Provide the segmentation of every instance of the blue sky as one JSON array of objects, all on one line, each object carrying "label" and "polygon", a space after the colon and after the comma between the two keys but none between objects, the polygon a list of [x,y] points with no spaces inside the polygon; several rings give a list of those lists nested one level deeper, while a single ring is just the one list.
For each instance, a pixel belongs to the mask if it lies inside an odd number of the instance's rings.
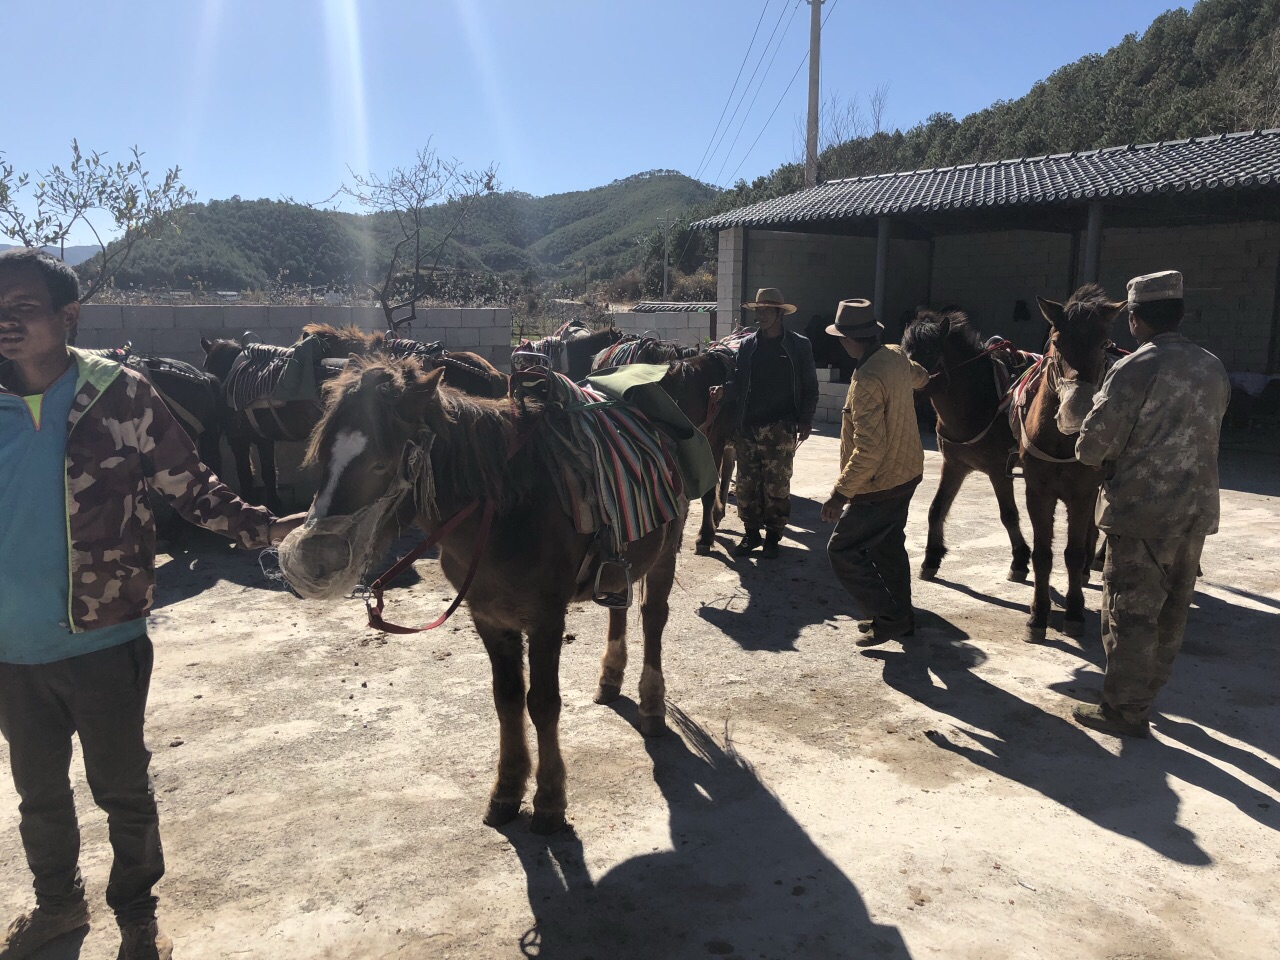
[{"label": "blue sky", "polygon": [[[177,163],[200,198],[290,196],[313,203],[333,193],[351,167],[380,170],[405,162],[430,138],[439,151],[474,166],[497,163],[502,186],[539,195],[587,188],[654,167],[696,172],[758,21],[762,25],[742,80],[758,66],[757,85],[742,104],[743,130],[730,153],[738,121],[700,177],[714,183],[755,177],[796,155],[796,119],[805,111],[805,69],[782,97],[808,46],[808,5],[790,0],[677,0],[642,0],[626,3],[574,0],[66,0],[45,4],[2,4],[7,91],[0,113],[0,152],[20,170],[65,160],[71,139],[121,158],[133,143],[143,147],[154,170]],[[1016,98],[1059,66],[1090,52],[1102,52],[1174,4],[1167,0],[825,0],[823,89],[850,95],[888,84],[888,124],[907,127],[938,110],[962,116],[1000,99]],[[760,53],[776,25],[775,45]]]}]

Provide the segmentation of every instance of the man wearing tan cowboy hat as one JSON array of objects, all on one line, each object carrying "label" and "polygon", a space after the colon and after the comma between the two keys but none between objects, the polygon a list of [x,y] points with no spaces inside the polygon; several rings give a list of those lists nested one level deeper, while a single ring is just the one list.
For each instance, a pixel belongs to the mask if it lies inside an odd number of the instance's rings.
[{"label": "man wearing tan cowboy hat", "polygon": [[840,462],[842,469],[831,496],[822,507],[821,520],[837,524],[827,548],[833,571],[862,614],[860,646],[870,646],[914,634],[910,563],[905,548],[905,530],[911,498],[922,477],[924,457],[915,414],[914,391],[927,385],[928,373],[894,346],[879,343],[884,325],[876,321],[870,300],[856,299],[840,302],[834,323],[826,329],[859,364],[852,377],[842,417]]},{"label": "man wearing tan cowboy hat", "polygon": [[1177,331],[1184,315],[1183,277],[1174,270],[1132,278],[1128,285],[1129,328],[1140,347],[1110,369],[1080,430],[1075,452],[1080,462],[1104,468],[1104,479],[1098,500],[1097,523],[1108,539],[1103,573],[1102,634],[1107,660],[1101,704],[1077,706],[1072,713],[1080,724],[1112,735],[1148,736],[1148,712],[1157,693],[1167,681],[1181,644],[1205,536],[1217,532],[1219,516],[1218,449],[1221,425],[1231,393],[1223,363]]},{"label": "man wearing tan cowboy hat", "polygon": [[734,440],[737,456],[736,500],[739,515],[744,525],[744,537],[734,551],[736,556],[746,556],[763,545],[762,556],[772,559],[779,555],[779,545],[790,515],[790,485],[796,448],[810,433],[818,396],[816,368],[809,339],[785,328],[783,317],[796,311],[776,288],[760,288],[755,299],[742,307],[755,312],[757,330],[740,345],[735,373],[724,392],[729,401],[737,404],[738,426]]}]

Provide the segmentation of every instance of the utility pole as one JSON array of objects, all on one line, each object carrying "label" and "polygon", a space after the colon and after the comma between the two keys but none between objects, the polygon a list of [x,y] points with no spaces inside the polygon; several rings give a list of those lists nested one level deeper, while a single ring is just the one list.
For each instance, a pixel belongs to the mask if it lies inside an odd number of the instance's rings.
[{"label": "utility pole", "polygon": [[804,186],[809,188],[817,185],[817,174],[819,109],[821,10],[823,0],[808,0],[811,8],[809,71],[808,102],[808,111],[806,137],[806,156]]},{"label": "utility pole", "polygon": [[669,228],[672,222],[669,217],[669,211],[667,211],[667,215],[662,218],[657,218],[657,222],[662,225],[664,234],[663,241],[663,277],[662,300],[667,302],[669,289],[668,278],[669,254]]}]

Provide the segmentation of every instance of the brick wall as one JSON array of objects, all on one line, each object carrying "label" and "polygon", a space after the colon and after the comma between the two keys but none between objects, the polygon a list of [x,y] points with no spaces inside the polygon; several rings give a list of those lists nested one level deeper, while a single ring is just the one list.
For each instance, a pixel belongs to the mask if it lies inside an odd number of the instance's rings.
[{"label": "brick wall", "polygon": [[736,319],[740,316],[740,306],[742,301],[743,285],[745,231],[741,227],[720,231],[718,238],[717,293],[719,322],[726,327],[718,332],[722,335],[732,330]]},{"label": "brick wall", "polygon": [[[1113,229],[1104,231],[1101,255],[1101,282],[1114,299],[1124,299],[1127,280],[1134,276],[1173,268],[1183,273],[1187,314],[1182,331],[1219,357],[1230,372],[1265,372],[1274,322],[1277,275],[1280,270],[1280,224],[1257,222],[1173,228]],[[1117,342],[1127,347],[1131,345],[1125,326],[1118,323]]]},{"label": "brick wall", "polygon": [[[137,350],[201,365],[204,360],[199,338],[232,338],[250,330],[267,343],[286,345],[296,341],[305,323],[320,322],[339,326],[353,324],[370,331],[386,329],[383,313],[377,308],[321,306],[206,305],[194,306],[129,306],[89,304],[82,308],[77,345],[90,348],[118,346],[129,340]],[[503,370],[509,369],[511,345],[511,317],[508,308],[491,309],[422,309],[410,335],[424,341],[443,340],[446,349],[477,352]]]},{"label": "brick wall", "polygon": [[712,312],[706,311],[647,313],[634,313],[627,310],[613,313],[614,326],[629,334],[654,336],[664,340],[673,340],[688,346],[699,346],[710,340]]},{"label": "brick wall", "polygon": [[819,393],[818,404],[814,420],[819,423],[839,424],[849,388],[849,383],[828,382],[827,378],[823,375],[824,371],[819,371]]}]

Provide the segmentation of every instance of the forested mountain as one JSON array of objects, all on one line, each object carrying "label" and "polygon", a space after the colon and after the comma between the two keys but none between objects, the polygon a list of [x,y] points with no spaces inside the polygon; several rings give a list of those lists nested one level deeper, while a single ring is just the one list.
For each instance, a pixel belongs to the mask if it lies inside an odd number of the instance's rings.
[{"label": "forested mountain", "polygon": [[[820,178],[830,180],[901,170],[918,169],[1280,126],[1280,0],[1200,0],[1190,11],[1175,8],[1157,17],[1141,37],[1133,33],[1104,54],[1089,55],[1058,69],[1019,99],[998,102],[961,120],[947,113],[937,113],[910,129],[856,137],[830,147],[819,156]],[[793,192],[803,185],[803,167],[788,163],[749,184],[742,180],[707,208],[715,212]],[[964,70],[962,55],[956,69]]]},{"label": "forested mountain", "polygon": [[[247,201],[236,198],[191,205],[178,231],[139,243],[126,268],[118,275],[117,286],[259,290],[277,283],[344,287],[378,275],[391,247],[394,225],[386,215],[358,215],[272,200]],[[624,272],[640,258],[637,240],[648,235],[660,215],[680,213],[708,201],[717,191],[674,171],[652,171],[589,190],[537,198],[513,191],[481,196],[445,246],[440,265],[461,270],[587,279]],[[453,203],[430,208],[425,245],[435,245],[458,218]]]}]

